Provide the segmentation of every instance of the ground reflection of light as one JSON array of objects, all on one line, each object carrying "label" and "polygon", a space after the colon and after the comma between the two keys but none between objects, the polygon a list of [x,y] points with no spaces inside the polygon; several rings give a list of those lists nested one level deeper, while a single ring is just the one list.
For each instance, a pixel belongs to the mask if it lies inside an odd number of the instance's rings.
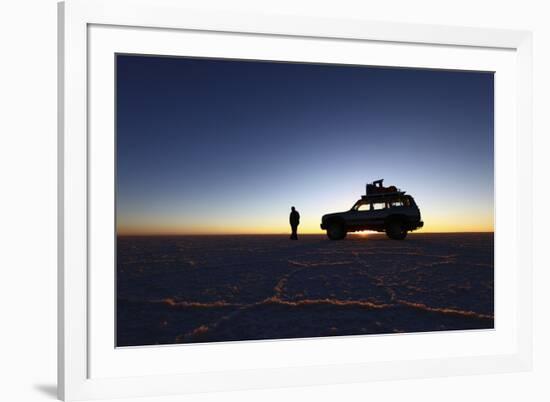
[{"label": "ground reflection of light", "polygon": [[378,233],[374,231],[361,231],[357,232],[354,232],[350,234],[361,237],[367,237],[371,235]]}]

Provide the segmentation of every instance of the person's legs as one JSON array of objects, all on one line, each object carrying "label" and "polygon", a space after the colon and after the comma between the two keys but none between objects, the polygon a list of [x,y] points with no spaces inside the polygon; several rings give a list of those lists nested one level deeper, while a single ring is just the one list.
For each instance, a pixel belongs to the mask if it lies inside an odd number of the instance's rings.
[{"label": "person's legs", "polygon": [[292,233],[290,238],[293,240],[297,240],[298,239],[297,234],[297,225],[292,225]]}]

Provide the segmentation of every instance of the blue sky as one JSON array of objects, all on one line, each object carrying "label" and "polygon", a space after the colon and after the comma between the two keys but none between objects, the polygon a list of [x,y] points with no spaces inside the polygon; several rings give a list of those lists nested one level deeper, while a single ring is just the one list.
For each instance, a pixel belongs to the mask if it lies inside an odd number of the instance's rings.
[{"label": "blue sky", "polygon": [[290,206],[295,205],[302,215],[302,232],[319,232],[320,217],[325,213],[349,209],[362,193],[366,182],[381,178],[413,195],[421,209],[426,231],[493,231],[493,73],[310,64],[118,55],[117,60],[117,229],[119,233],[281,233],[287,232]]}]

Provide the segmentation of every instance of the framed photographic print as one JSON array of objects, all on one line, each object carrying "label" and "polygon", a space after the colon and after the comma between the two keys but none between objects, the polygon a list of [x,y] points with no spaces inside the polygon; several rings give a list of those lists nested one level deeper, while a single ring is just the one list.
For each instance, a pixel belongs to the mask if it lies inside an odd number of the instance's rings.
[{"label": "framed photographic print", "polygon": [[246,15],[186,9],[178,1],[100,1],[72,0],[59,5],[60,74],[59,393],[64,400],[164,394],[527,370],[531,364],[531,115],[531,34],[526,32],[268,15]]}]

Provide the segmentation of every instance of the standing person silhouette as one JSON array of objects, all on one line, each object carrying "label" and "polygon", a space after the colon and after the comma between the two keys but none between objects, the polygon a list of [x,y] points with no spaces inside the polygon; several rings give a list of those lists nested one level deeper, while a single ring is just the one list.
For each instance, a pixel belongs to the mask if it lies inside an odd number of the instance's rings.
[{"label": "standing person silhouette", "polygon": [[300,219],[300,215],[293,205],[292,207],[289,219],[292,231],[292,233],[290,237],[291,240],[298,240],[297,231]]}]

